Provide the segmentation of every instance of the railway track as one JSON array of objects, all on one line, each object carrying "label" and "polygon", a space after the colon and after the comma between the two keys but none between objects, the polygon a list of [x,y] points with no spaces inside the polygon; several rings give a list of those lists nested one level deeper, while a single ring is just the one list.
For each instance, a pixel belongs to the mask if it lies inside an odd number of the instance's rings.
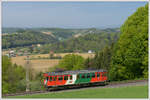
[{"label": "railway track", "polygon": [[129,81],[125,82],[126,81],[120,82],[111,82],[107,85],[103,86],[95,85],[91,86],[93,85],[89,86],[84,86],[80,87],[82,86],[78,87],[69,88],[65,89],[67,88],[63,89],[65,88],[60,88],[54,89],[50,91],[43,91],[45,90],[39,91],[35,91],[23,92],[17,93],[7,94],[3,94],[2,97],[7,98],[5,97],[12,96],[17,96],[26,95],[39,94],[53,92],[60,92],[75,91],[81,89],[97,88],[112,88],[126,86],[141,85],[143,85],[148,84],[148,80],[133,80]]}]

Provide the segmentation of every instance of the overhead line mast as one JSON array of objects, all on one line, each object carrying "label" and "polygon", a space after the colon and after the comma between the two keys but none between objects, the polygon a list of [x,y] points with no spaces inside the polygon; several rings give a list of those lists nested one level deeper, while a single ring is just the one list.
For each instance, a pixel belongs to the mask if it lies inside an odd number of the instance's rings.
[{"label": "overhead line mast", "polygon": [[30,66],[29,62],[30,63],[29,59],[30,61],[29,56],[30,55],[27,55],[26,64],[26,92],[30,91],[29,86],[29,64]]}]

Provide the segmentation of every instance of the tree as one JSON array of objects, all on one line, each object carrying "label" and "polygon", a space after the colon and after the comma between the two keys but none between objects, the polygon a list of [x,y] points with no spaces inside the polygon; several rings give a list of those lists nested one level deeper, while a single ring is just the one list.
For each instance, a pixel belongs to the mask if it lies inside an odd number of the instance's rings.
[{"label": "tree", "polygon": [[69,55],[65,55],[62,59],[61,61],[60,59],[60,62],[58,66],[60,67],[58,68],[61,68],[65,70],[79,70],[84,69],[84,58],[81,56],[73,54],[67,54]]},{"label": "tree", "polygon": [[93,58],[87,58],[85,61],[85,68],[88,69],[104,69],[109,70],[111,61],[112,54],[113,44],[109,47],[110,46],[107,46],[103,49],[100,51],[95,53],[95,57]]},{"label": "tree", "polygon": [[[113,80],[119,79],[117,80],[126,79],[132,79],[142,77],[145,75],[143,74],[148,75],[148,69],[148,4],[144,7],[142,7],[138,8],[136,12],[128,18],[122,26],[121,29],[121,34],[119,39],[114,50],[114,53],[112,58],[110,76],[112,79]],[[122,77],[114,76],[117,75],[118,75]],[[121,71],[119,70],[120,68],[121,70]]]},{"label": "tree", "polygon": [[12,93],[14,92],[23,90],[21,87],[24,87],[24,89],[25,91],[25,87],[21,84],[18,84],[23,81],[25,77],[25,70],[23,69],[24,68],[15,64],[12,64],[10,59],[6,56],[2,56],[2,93]]}]

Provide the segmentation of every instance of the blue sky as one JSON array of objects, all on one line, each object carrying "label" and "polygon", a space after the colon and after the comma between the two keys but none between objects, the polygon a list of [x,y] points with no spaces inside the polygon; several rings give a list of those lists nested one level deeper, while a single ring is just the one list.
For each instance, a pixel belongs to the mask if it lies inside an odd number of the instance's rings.
[{"label": "blue sky", "polygon": [[33,27],[50,27],[71,28],[89,28],[93,27],[98,28],[109,28],[120,27],[128,17],[134,13],[138,7],[144,6],[147,2],[3,2],[2,5],[2,27],[22,27],[26,28]]}]

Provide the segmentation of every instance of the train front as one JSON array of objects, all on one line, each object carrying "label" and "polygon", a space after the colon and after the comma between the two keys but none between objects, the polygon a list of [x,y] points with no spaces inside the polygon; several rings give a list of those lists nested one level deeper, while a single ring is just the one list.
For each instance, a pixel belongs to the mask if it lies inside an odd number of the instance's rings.
[{"label": "train front", "polygon": [[48,77],[48,73],[44,73],[43,75],[44,79],[44,83],[43,81],[44,87],[47,87]]}]

